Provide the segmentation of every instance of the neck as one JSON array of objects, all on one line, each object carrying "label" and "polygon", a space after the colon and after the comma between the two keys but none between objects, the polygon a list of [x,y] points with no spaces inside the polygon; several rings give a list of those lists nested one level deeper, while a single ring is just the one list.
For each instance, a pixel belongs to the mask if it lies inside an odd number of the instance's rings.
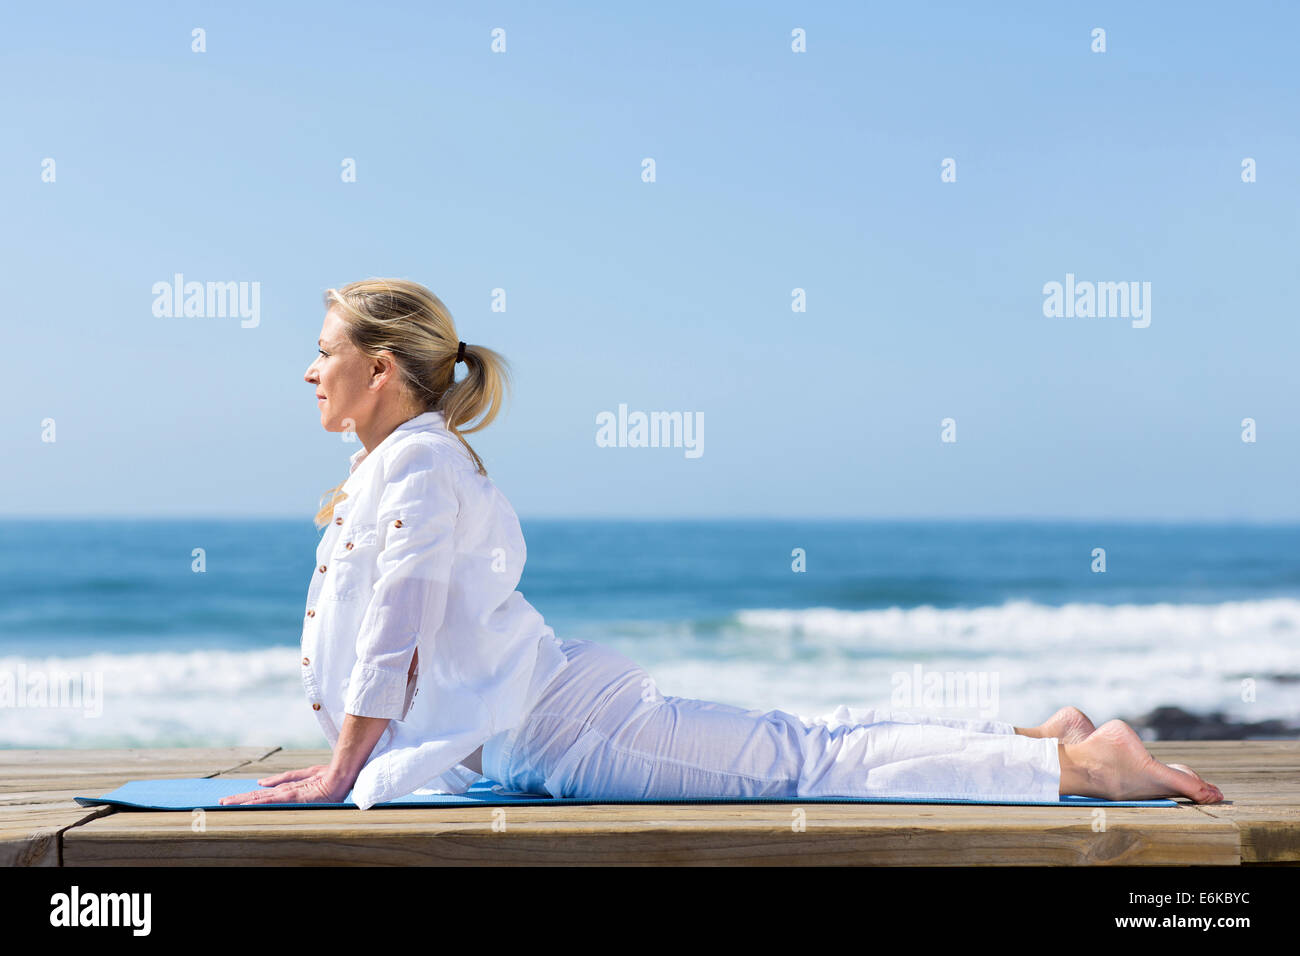
[{"label": "neck", "polygon": [[412,410],[408,405],[385,410],[381,410],[363,425],[359,424],[356,429],[358,440],[362,443],[368,454],[400,425],[425,411],[425,409]]}]

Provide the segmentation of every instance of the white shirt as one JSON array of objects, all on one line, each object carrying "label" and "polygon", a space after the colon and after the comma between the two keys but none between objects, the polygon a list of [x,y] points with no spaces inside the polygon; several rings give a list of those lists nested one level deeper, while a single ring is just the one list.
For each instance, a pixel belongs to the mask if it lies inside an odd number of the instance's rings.
[{"label": "white shirt", "polygon": [[[545,685],[567,662],[552,629],[516,589],[527,553],[518,520],[508,501],[488,478],[479,474],[458,438],[447,429],[441,412],[425,412],[400,425],[368,454],[364,448],[351,456],[351,474],[342,487],[348,497],[335,506],[333,519],[319,545],[307,598],[302,641],[302,675],[307,698],[333,748],[345,714],[391,719],[355,783],[352,799],[362,810],[424,788],[461,794],[480,776],[459,763],[490,738],[520,724]],[[417,674],[408,682],[409,663],[418,646]]]}]

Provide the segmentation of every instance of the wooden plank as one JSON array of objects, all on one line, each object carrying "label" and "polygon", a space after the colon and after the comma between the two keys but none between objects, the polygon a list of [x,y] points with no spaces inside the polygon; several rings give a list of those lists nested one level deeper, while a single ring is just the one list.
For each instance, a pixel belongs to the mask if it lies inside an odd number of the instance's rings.
[{"label": "wooden plank", "polygon": [[192,776],[210,776],[222,771],[234,769],[269,755],[280,748],[271,746],[251,747],[177,748],[150,748],[107,750],[52,749],[48,750],[0,750],[0,796],[15,793],[35,794],[74,790],[76,795],[98,795],[116,788],[133,779],[151,779]]},{"label": "wooden plank", "polygon": [[1300,774],[1253,772],[1216,772],[1215,782],[1225,792],[1225,803],[1196,806],[1198,811],[1216,820],[1231,822],[1240,829],[1242,862],[1247,864],[1268,863],[1300,863],[1300,778]]},{"label": "wooden plank", "polygon": [[1300,863],[1300,741],[1236,741],[1154,742],[1147,747],[1161,761],[1185,763],[1224,791],[1225,803],[1196,806],[1197,812],[1219,821],[1234,823],[1240,831],[1241,860],[1242,864],[1275,864]]},{"label": "wooden plank", "polygon": [[1176,762],[1185,764],[1209,779],[1205,767],[1216,773],[1237,770],[1249,770],[1300,774],[1300,741],[1290,740],[1272,741],[1167,741],[1146,743],[1147,749],[1158,759],[1165,763]]},{"label": "wooden plank", "polygon": [[[1053,864],[1235,864],[1240,857],[1237,829],[1220,822],[1210,827],[1186,805],[1173,810],[1108,809],[1105,833],[1094,833],[1091,809],[893,805],[696,805],[505,808],[504,818],[483,807],[368,811],[213,811],[206,814],[203,834],[194,833],[189,815],[131,813],[72,836],[66,852],[79,866],[142,863],[312,865],[450,864],[455,865],[713,864],[788,865],[866,863],[896,865]],[[223,775],[257,777],[329,761],[329,750],[283,751]],[[802,806],[806,830],[794,832],[793,813]],[[493,821],[506,820],[505,833],[493,831]]]},{"label": "wooden plank", "polygon": [[70,829],[113,812],[109,807],[83,807],[71,799],[75,796],[96,796],[118,787],[132,779],[151,779],[186,776],[211,776],[223,770],[233,770],[272,754],[278,747],[252,747],[184,748],[108,750],[0,750],[0,866],[59,866],[62,835]]},{"label": "wooden plank", "polygon": [[[260,749],[255,760],[226,750],[156,752],[146,760],[139,751],[45,753],[44,764],[34,773],[30,759],[0,756],[0,827],[5,813],[41,826],[27,826],[28,859],[50,860],[50,832],[61,833],[63,865],[600,865],[1204,865],[1300,861],[1300,741],[1154,742],[1148,746],[1160,760],[1187,763],[1223,789],[1230,804],[1167,809],[1105,808],[1105,830],[1093,831],[1093,808],[874,804],[702,804],[352,810],[252,810],[160,813],[96,811],[95,817],[65,827],[63,818],[31,816],[37,811],[68,812],[69,789],[95,779],[109,789],[133,778],[218,775],[256,778],[329,761],[329,750]],[[30,839],[39,829],[45,843]],[[801,811],[803,827],[792,825]]]},{"label": "wooden plank", "polygon": [[291,750],[277,748],[274,752],[235,768],[223,771],[213,776],[229,776],[245,778],[260,778],[291,770],[301,769],[311,766],[330,764],[332,753],[329,749]]},{"label": "wooden plank", "polygon": [[1300,807],[1282,805],[1262,808],[1246,806],[1213,805],[1196,808],[1210,817],[1236,825],[1240,832],[1241,862],[1245,864],[1300,864]]},{"label": "wooden plank", "polygon": [[[251,810],[206,812],[202,832],[194,832],[192,813],[128,812],[97,820],[64,835],[65,865],[601,865],[1183,865],[1234,864],[1239,860],[1238,831],[1230,822],[1210,820],[1187,807],[1168,809],[1108,808],[1105,832],[1094,832],[1091,808],[815,804],[677,805],[390,809],[386,810]],[[797,810],[803,810],[803,830],[794,827]]]},{"label": "wooden plank", "polygon": [[110,809],[83,807],[70,800],[0,807],[0,866],[59,866],[59,835],[66,830],[95,817],[106,815]]}]

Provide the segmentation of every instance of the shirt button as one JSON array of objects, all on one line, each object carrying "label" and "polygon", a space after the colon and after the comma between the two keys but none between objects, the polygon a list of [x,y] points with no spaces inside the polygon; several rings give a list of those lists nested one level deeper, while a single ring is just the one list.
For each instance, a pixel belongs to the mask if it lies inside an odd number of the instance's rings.
[{"label": "shirt button", "polygon": [[309,658],[305,657],[302,659],[302,664],[305,666],[310,664]]},{"label": "shirt button", "polygon": [[398,528],[402,527],[402,521],[399,519],[394,522],[394,528]]},{"label": "shirt button", "polygon": [[324,573],[326,570],[326,565],[321,565],[318,570],[320,573]]},{"label": "shirt button", "polygon": [[335,519],[335,524],[340,526],[343,522],[343,518],[339,517]]},{"label": "shirt button", "polygon": [[311,708],[315,711],[319,711],[321,707],[321,703],[313,703]]},{"label": "shirt button", "polygon": [[352,550],[353,548],[353,543],[349,541],[346,545],[346,549],[348,550]]}]

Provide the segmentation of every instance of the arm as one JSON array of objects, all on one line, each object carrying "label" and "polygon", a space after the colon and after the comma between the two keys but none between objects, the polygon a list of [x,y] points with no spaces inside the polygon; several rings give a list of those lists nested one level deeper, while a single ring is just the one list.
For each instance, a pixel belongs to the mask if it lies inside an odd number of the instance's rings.
[{"label": "arm", "polygon": [[[357,777],[389,723],[389,718],[367,717],[346,712],[333,753],[333,758],[326,772],[331,792],[341,792],[341,796],[328,802],[340,802],[352,788]],[[415,674],[418,661],[418,649],[413,655],[408,674],[408,679]]]},{"label": "arm", "polygon": [[415,670],[417,650],[423,636],[429,640],[442,627],[454,553],[454,531],[460,507],[451,472],[430,446],[415,444],[405,449],[389,464],[377,511],[382,547],[377,559],[379,573],[356,638],[356,660],[348,685],[346,714],[400,720],[406,716],[408,683]]},{"label": "arm", "polygon": [[357,777],[389,723],[389,719],[358,716],[350,713],[345,715],[339,737],[334,748],[333,759],[326,772],[326,779],[334,794],[340,794],[329,802],[340,802],[350,792]]},{"label": "arm", "polygon": [[[220,805],[279,803],[344,802],[353,787],[360,772],[389,723],[389,718],[365,717],[346,712],[340,733],[335,745],[331,763],[287,772],[258,780],[258,785],[274,789],[254,791],[220,799]],[[418,650],[411,661],[408,677],[415,673],[418,657]]]}]

